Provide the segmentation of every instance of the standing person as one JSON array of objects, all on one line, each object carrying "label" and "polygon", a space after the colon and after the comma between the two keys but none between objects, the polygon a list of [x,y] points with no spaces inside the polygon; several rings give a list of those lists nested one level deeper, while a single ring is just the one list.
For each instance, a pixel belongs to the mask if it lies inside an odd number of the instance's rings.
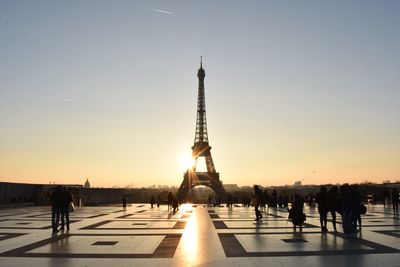
[{"label": "standing person", "polygon": [[70,210],[70,203],[72,203],[73,199],[72,195],[69,191],[67,186],[64,186],[62,192],[62,199],[61,218],[61,230],[64,230],[64,226],[66,225],[67,230],[70,230],[69,214]]},{"label": "standing person", "polygon": [[233,206],[233,198],[231,194],[232,193],[228,193],[227,198],[227,206],[228,208],[232,208]]},{"label": "standing person", "polygon": [[349,184],[344,184],[341,186],[340,195],[341,203],[343,212],[342,217],[342,222],[343,230],[346,235],[350,235],[355,234],[356,231],[353,219],[354,215],[354,211],[353,198],[352,190]]},{"label": "standing person", "polygon": [[358,224],[360,232],[362,227],[361,214],[362,198],[357,185],[353,185],[351,186],[353,198],[353,207],[354,211],[353,216],[353,222],[355,229],[356,232],[357,230],[357,222]]},{"label": "standing person", "polygon": [[272,207],[276,208],[278,199],[278,195],[276,190],[274,189],[272,192],[272,194],[271,203],[270,203]]},{"label": "standing person", "polygon": [[302,229],[302,225],[306,219],[304,212],[303,214],[304,198],[297,194],[295,194],[292,203],[292,208],[288,210],[289,212],[289,218],[292,221],[294,230],[296,230],[296,226],[299,226],[301,232]]},{"label": "standing person", "polygon": [[178,211],[179,204],[178,199],[175,197],[174,197],[172,206],[173,208],[173,213],[176,213],[177,209]]},{"label": "standing person", "polygon": [[263,201],[267,207],[267,204],[269,209],[269,198],[268,193],[266,188],[263,193]]},{"label": "standing person", "polygon": [[127,197],[125,194],[124,197],[123,196],[122,201],[123,209],[126,209],[127,201]]},{"label": "standing person", "polygon": [[60,218],[61,211],[62,205],[63,194],[61,185],[58,185],[55,191],[51,193],[50,199],[52,206],[52,225],[53,233],[56,233],[58,230],[58,226]]},{"label": "standing person", "polygon": [[316,194],[316,198],[315,199],[318,204],[318,211],[320,215],[320,219],[321,231],[323,232],[327,232],[327,221],[328,205],[328,201],[327,190],[325,186],[321,186],[320,191]]},{"label": "standing person", "polygon": [[395,188],[393,188],[391,194],[393,209],[394,214],[399,214],[398,209],[399,197],[399,193],[397,189]]},{"label": "standing person", "polygon": [[152,196],[150,200],[151,208],[153,208],[155,201],[154,200],[154,196]]},{"label": "standing person", "polygon": [[342,211],[340,203],[339,196],[338,188],[335,186],[333,186],[333,187],[329,189],[327,196],[328,196],[327,201],[328,199],[328,210],[330,213],[332,217],[332,224],[335,232],[337,232],[336,223],[336,212],[337,212],[342,215]]},{"label": "standing person", "polygon": [[259,209],[260,205],[262,201],[262,192],[259,187],[258,185],[254,185],[254,192],[255,190],[254,201],[255,211],[256,219],[255,219],[258,223],[261,220],[262,216],[262,215]]},{"label": "standing person", "polygon": [[171,191],[169,191],[168,196],[168,209],[169,211],[170,207],[172,207],[174,197]]}]

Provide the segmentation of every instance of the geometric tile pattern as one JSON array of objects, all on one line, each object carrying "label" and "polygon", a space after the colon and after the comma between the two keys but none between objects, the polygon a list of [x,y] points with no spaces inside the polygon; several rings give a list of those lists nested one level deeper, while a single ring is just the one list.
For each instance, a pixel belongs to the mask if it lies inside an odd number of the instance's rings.
[{"label": "geometric tile pattern", "polygon": [[303,229],[294,231],[291,222],[287,221],[288,214],[286,209],[269,209],[262,211],[263,217],[260,223],[255,221],[254,209],[235,205],[232,210],[225,207],[206,207],[202,205],[182,205],[175,214],[165,206],[150,208],[149,204],[133,204],[124,209],[119,206],[87,207],[81,208],[70,214],[71,230],[51,235],[50,207],[33,207],[0,209],[0,266],[51,266],[55,265],[82,266],[188,266],[198,265],[219,266],[326,266],[398,266],[400,257],[400,218],[392,213],[391,209],[379,205],[369,206],[367,214],[362,217],[363,229],[354,237],[347,237],[342,233],[341,216],[337,215],[337,233],[332,231],[331,217],[329,217],[328,232],[322,234],[319,227],[319,216],[316,208],[304,207],[307,219]]}]

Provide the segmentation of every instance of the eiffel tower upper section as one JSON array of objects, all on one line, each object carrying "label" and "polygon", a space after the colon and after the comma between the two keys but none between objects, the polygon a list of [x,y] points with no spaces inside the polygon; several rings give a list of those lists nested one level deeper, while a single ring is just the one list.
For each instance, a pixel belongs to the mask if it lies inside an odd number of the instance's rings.
[{"label": "eiffel tower upper section", "polygon": [[192,156],[195,162],[193,167],[195,172],[196,170],[197,161],[199,157],[204,157],[206,162],[207,170],[208,173],[217,173],[213,162],[210,150],[211,150],[211,146],[209,144],[207,128],[206,116],[205,97],[204,80],[205,76],[205,72],[202,66],[202,60],[200,63],[200,67],[197,74],[199,80],[198,93],[197,113],[195,137],[194,144],[192,148]]},{"label": "eiffel tower upper section", "polygon": [[202,61],[201,61],[199,70],[198,71],[197,76],[199,80],[198,93],[197,114],[196,127],[195,138],[194,143],[207,143],[208,145],[208,136],[207,127],[206,116],[205,97],[204,80],[205,76],[205,72],[203,68],[202,67]]}]

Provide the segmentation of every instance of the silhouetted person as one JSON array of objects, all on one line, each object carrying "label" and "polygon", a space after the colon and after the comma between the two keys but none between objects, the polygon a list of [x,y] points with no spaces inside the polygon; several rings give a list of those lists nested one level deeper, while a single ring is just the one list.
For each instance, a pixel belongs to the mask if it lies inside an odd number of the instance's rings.
[{"label": "silhouetted person", "polygon": [[255,211],[256,219],[254,219],[258,222],[262,219],[262,215],[259,209],[261,202],[262,202],[263,194],[258,185],[254,185],[254,192],[255,190],[254,201]]},{"label": "silhouetted person", "polygon": [[168,211],[172,206],[174,197],[171,191],[168,193]]},{"label": "silhouetted person", "polygon": [[227,204],[228,208],[232,208],[233,204],[233,199],[231,193],[228,193],[227,198]]},{"label": "silhouetted person", "polygon": [[342,214],[342,210],[340,201],[339,196],[339,192],[337,187],[335,186],[333,186],[333,187],[329,189],[327,196],[328,196],[328,209],[332,217],[332,224],[335,232],[337,232],[336,223],[336,212],[339,212],[337,213]]},{"label": "silhouetted person", "polygon": [[288,210],[289,212],[289,218],[292,221],[294,230],[296,230],[296,226],[299,226],[300,230],[302,230],[302,226],[304,222],[306,219],[304,212],[303,214],[304,198],[297,194],[295,194],[292,203],[292,208]]},{"label": "silhouetted person", "polygon": [[70,208],[70,203],[72,203],[73,199],[72,194],[69,192],[68,187],[64,186],[62,189],[63,196],[62,199],[61,218],[61,230],[64,230],[64,227],[65,225],[68,231],[70,228],[69,216]]},{"label": "silhouetted person", "polygon": [[60,218],[60,216],[64,198],[61,185],[58,185],[55,191],[51,193],[50,199],[52,206],[52,225],[53,233],[56,233],[58,230],[58,226]]},{"label": "silhouetted person", "polygon": [[311,192],[307,197],[307,202],[309,206],[313,208],[316,200],[316,196],[315,198],[314,196]]},{"label": "silhouetted person", "polygon": [[356,185],[352,185],[351,188],[351,190],[353,198],[353,204],[354,208],[353,217],[353,223],[356,231],[357,229],[357,222],[359,227],[360,232],[362,227],[361,214],[362,200],[361,195],[358,189],[358,186]]},{"label": "silhouetted person", "polygon": [[399,214],[398,210],[399,198],[399,193],[397,189],[395,188],[393,188],[391,193],[391,197],[393,209],[394,214]]},{"label": "silhouetted person", "polygon": [[318,204],[318,211],[320,215],[320,219],[321,231],[323,232],[327,232],[327,223],[328,203],[328,199],[327,190],[325,186],[321,186],[320,191],[316,194],[316,198],[315,199]]},{"label": "silhouetted person", "polygon": [[125,194],[124,197],[123,196],[122,201],[123,209],[126,209],[127,203],[127,198]]},{"label": "silhouetted person", "polygon": [[390,191],[388,189],[384,189],[382,192],[382,201],[384,206],[388,205],[390,200]]},{"label": "silhouetted person", "polygon": [[271,207],[272,207],[276,208],[278,200],[278,195],[276,190],[274,189],[272,192],[271,202],[270,203]]},{"label": "silhouetted person", "polygon": [[280,208],[282,204],[283,200],[281,195],[279,195],[277,203],[277,206]]},{"label": "silhouetted person", "polygon": [[268,206],[269,200],[269,196],[267,190],[265,189],[263,193],[263,201],[264,207],[265,209],[267,204]]},{"label": "silhouetted person", "polygon": [[286,209],[288,207],[289,199],[287,195],[285,195],[283,199],[284,203],[283,204]]},{"label": "silhouetted person", "polygon": [[173,206],[172,204],[173,208],[173,213],[176,213],[177,209],[178,211],[179,203],[177,198],[174,198],[173,201]]},{"label": "silhouetted person", "polygon": [[341,186],[340,195],[343,213],[342,218],[342,222],[343,230],[346,235],[351,235],[356,233],[356,228],[353,220],[354,214],[354,206],[353,193],[351,187],[347,184],[345,184]]},{"label": "silhouetted person", "polygon": [[151,208],[153,208],[155,201],[154,200],[154,196],[152,196],[150,200]]}]

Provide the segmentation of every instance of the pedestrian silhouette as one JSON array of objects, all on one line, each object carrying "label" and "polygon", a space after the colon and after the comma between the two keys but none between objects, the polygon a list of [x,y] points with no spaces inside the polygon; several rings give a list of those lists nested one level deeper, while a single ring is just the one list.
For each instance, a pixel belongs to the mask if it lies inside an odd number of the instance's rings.
[{"label": "pedestrian silhouette", "polygon": [[125,194],[124,197],[122,199],[122,203],[123,209],[126,209],[127,203],[127,197]]},{"label": "pedestrian silhouette", "polygon": [[154,199],[154,196],[152,196],[150,200],[151,207],[152,209],[155,202]]},{"label": "pedestrian silhouette", "polygon": [[399,193],[397,189],[395,188],[393,188],[391,194],[392,201],[393,211],[396,216],[397,213],[397,215],[399,214],[398,210],[399,200]]},{"label": "pedestrian silhouette", "polygon": [[336,223],[336,212],[338,212],[340,214],[342,214],[342,210],[340,201],[339,196],[339,192],[337,187],[335,186],[334,186],[328,190],[328,209],[332,217],[332,224],[335,232],[337,232]]},{"label": "pedestrian silhouette", "polygon": [[51,193],[50,199],[52,206],[52,213],[51,220],[53,233],[55,233],[58,231],[58,227],[60,219],[61,211],[63,204],[63,198],[64,198],[61,185],[58,185],[55,191]]},{"label": "pedestrian silhouette", "polygon": [[262,202],[263,194],[261,190],[258,185],[254,185],[254,189],[255,195],[254,193],[253,203],[255,208],[255,212],[256,218],[255,220],[258,222],[262,219],[262,215],[259,209],[260,205]]},{"label": "pedestrian silhouette", "polygon": [[316,194],[316,198],[315,199],[318,204],[318,211],[320,215],[320,219],[321,231],[323,232],[327,232],[327,214],[329,209],[328,206],[328,199],[327,190],[325,186],[321,186],[320,191]]},{"label": "pedestrian silhouette", "polygon": [[171,191],[168,193],[168,211],[172,206],[174,197]]},{"label": "pedestrian silhouette", "polygon": [[352,189],[349,184],[343,184],[341,187],[340,192],[340,196],[342,207],[343,212],[342,217],[342,222],[343,230],[346,235],[352,235],[356,233],[356,227],[354,223],[354,205],[353,194]]},{"label": "pedestrian silhouette", "polygon": [[296,230],[296,226],[299,226],[300,231],[302,230],[302,226],[306,218],[305,214],[303,213],[304,199],[300,195],[296,194],[295,193],[292,203],[292,207],[293,208],[289,209],[288,208],[289,216],[288,218],[292,221],[294,230]]}]

